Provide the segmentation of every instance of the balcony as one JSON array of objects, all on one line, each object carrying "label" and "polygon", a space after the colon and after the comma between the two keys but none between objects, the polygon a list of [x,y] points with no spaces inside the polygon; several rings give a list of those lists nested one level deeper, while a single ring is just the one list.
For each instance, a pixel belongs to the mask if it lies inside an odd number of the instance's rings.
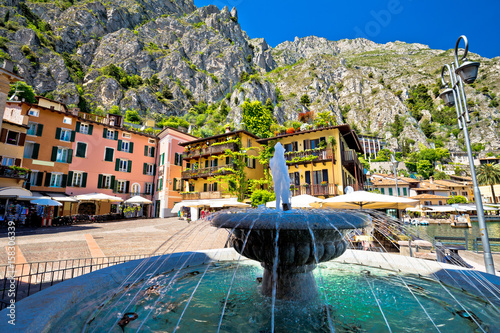
[{"label": "balcony", "polygon": [[224,153],[225,150],[229,149],[233,151],[237,151],[239,148],[237,144],[233,142],[229,142],[231,143],[222,144],[222,145],[211,146],[207,148],[197,149],[183,153],[182,156],[183,159],[190,159],[199,158],[203,156],[206,156],[220,154]]},{"label": "balcony", "polygon": [[19,169],[15,169],[18,167],[0,166],[0,177],[7,178],[17,179],[22,180],[28,180],[30,176],[30,170],[23,168]]},{"label": "balcony", "polygon": [[234,165],[224,165],[220,166],[217,166],[211,167],[192,170],[187,170],[183,171],[181,175],[182,179],[186,179],[203,178],[211,177],[217,175],[222,175],[231,173],[231,171],[227,170],[223,170],[226,168],[234,168]]},{"label": "balcony", "polygon": [[314,184],[306,186],[303,184],[296,186],[292,189],[291,190],[292,196],[294,196],[306,194],[314,196],[332,196],[336,195],[335,192],[335,184],[331,183],[326,183],[328,184]]},{"label": "balcony", "polygon": [[[331,149],[324,148],[319,150],[306,151],[290,152],[285,154],[285,158],[287,162],[287,164],[291,165],[296,164],[305,164],[313,162],[332,161],[332,154]],[[314,160],[313,157],[317,157]]]},{"label": "balcony", "polygon": [[208,192],[191,192],[181,193],[182,199],[183,200],[189,200],[208,199],[218,199],[222,198],[222,195],[220,191],[210,191]]}]

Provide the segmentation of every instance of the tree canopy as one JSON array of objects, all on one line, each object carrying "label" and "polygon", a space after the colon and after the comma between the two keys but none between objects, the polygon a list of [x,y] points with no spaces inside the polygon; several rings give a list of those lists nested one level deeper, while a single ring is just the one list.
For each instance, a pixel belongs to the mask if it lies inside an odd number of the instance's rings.
[{"label": "tree canopy", "polygon": [[21,102],[24,98],[24,100],[29,103],[37,103],[37,100],[36,100],[34,91],[32,87],[24,82],[20,81],[9,85],[10,86],[10,90],[8,94],[9,98],[15,93],[16,89],[16,84],[17,86],[17,92],[16,96]]},{"label": "tree canopy", "polygon": [[242,115],[243,121],[250,132],[262,138],[271,137],[270,126],[275,122],[273,117],[272,110],[263,106],[261,102],[257,101],[250,102],[246,100],[243,104],[242,109],[243,110]]}]

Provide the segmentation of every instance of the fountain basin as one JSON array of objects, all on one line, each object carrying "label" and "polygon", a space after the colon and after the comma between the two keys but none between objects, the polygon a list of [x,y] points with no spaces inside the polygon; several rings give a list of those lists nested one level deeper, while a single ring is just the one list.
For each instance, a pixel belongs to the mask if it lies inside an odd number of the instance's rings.
[{"label": "fountain basin", "polygon": [[[132,273],[131,278],[135,279],[138,273],[133,271],[143,260],[134,261],[104,269],[60,283],[33,295],[16,303],[16,325],[14,329],[25,332],[36,332],[53,331],[66,332],[80,331],[91,314],[107,297],[109,292],[114,290]],[[403,277],[409,274],[422,277],[428,281],[438,279],[443,284],[457,288],[452,292],[458,296],[463,288],[466,293],[483,297],[487,295],[496,306],[500,306],[499,300],[492,297],[491,288],[500,288],[500,278],[484,273],[473,271],[455,266],[392,254],[352,250],[347,250],[343,256],[332,261],[358,266],[361,261],[366,265],[360,267],[374,267],[383,269],[395,276],[404,272]],[[221,249],[201,252],[194,252],[179,253],[152,258],[150,262],[155,264],[151,266],[145,265],[145,274],[151,274],[159,267],[158,273],[169,272],[188,266],[193,269],[202,270],[205,264],[212,261],[223,263],[237,262],[239,254],[232,249]],[[12,331],[12,326],[5,321],[0,321],[0,331],[7,332]],[[423,311],[418,306],[413,309],[414,314],[422,315]],[[484,283],[476,280],[478,276],[492,284],[485,287]],[[444,294],[441,288],[439,293],[431,294],[436,298],[440,298]],[[399,327],[393,323],[391,327],[396,330],[403,330],[407,326]],[[256,325],[249,325],[247,320],[248,331],[255,331]],[[492,328],[499,318],[492,317],[490,320]],[[6,317],[7,311],[3,310],[0,315]],[[138,321],[144,316],[140,312]],[[245,302],[238,305],[245,308]],[[216,305],[221,300],[214,300]],[[116,332],[121,332],[118,326]],[[365,283],[363,288],[368,288]],[[345,303],[338,306],[344,307]],[[111,327],[105,327],[106,331]],[[211,283],[206,280],[205,284]]]},{"label": "fountain basin", "polygon": [[370,222],[369,216],[352,211],[317,210],[313,211],[293,210],[284,211],[265,209],[235,211],[231,214],[226,213],[215,215],[212,220],[212,225],[229,229],[232,233],[231,242],[235,250],[247,258],[260,262],[264,269],[263,280],[261,289],[262,294],[270,297],[274,294],[277,299],[301,301],[315,299],[318,295],[315,280],[312,272],[318,263],[328,261],[340,256],[345,252],[347,245],[343,238],[346,231],[353,229],[366,227]]}]

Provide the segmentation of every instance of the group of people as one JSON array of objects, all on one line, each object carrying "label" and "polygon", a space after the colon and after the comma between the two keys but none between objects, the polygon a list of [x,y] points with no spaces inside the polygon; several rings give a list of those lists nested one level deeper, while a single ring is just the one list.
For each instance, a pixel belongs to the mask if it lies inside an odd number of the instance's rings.
[{"label": "group of people", "polygon": [[203,208],[201,211],[200,215],[201,219],[204,219],[210,217],[208,216],[216,210],[208,208]]}]

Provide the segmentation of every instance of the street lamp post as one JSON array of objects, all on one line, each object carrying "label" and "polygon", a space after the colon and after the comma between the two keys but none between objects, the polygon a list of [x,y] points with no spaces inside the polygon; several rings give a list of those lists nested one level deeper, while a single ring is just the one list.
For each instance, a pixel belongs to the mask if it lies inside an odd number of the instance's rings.
[{"label": "street lamp post", "polygon": [[393,169],[395,178],[396,196],[399,197],[398,184],[397,168],[399,164],[399,162],[395,159],[394,155],[391,155],[391,162],[393,166]]},{"label": "street lamp post", "polygon": [[[482,243],[483,243],[485,267],[488,273],[495,275],[494,265],[491,253],[487,229],[485,221],[483,205],[481,199],[481,194],[478,186],[470,143],[467,125],[470,121],[466,97],[464,89],[464,82],[470,84],[474,82],[477,76],[479,66],[479,62],[471,62],[466,59],[468,52],[468,39],[463,35],[457,40],[454,53],[455,61],[450,64],[446,64],[442,67],[441,76],[441,81],[446,88],[439,96],[444,101],[445,105],[450,106],[456,105],[456,109],[459,129],[463,129],[473,184],[473,189]],[[458,51],[459,43],[463,38],[465,45],[464,53],[459,62]],[[445,79],[445,71],[448,71],[449,77],[449,83]]]}]

